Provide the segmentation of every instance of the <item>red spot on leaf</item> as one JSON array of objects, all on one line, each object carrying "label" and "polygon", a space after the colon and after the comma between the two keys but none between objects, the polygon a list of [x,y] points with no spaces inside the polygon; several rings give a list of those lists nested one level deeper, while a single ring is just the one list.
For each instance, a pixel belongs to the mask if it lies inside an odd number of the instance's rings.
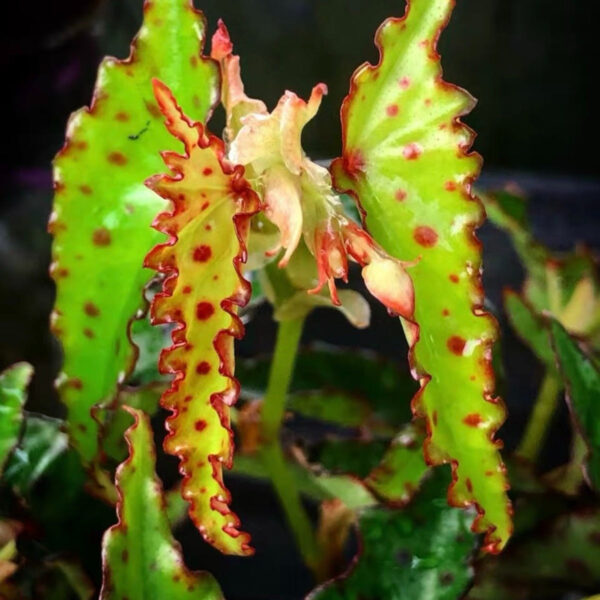
[{"label": "red spot on leaf", "polygon": [[437,425],[438,421],[438,413],[437,411],[433,411],[432,418],[433,424],[436,425]]},{"label": "red spot on leaf", "polygon": [[115,114],[115,118],[117,121],[124,122],[129,121],[129,114],[123,111],[120,111]]},{"label": "red spot on leaf", "polygon": [[206,231],[210,231],[212,230],[212,226],[210,224],[206,224],[204,228]]},{"label": "red spot on leaf", "polygon": [[91,195],[92,193],[92,188],[88,185],[84,184],[79,186],[79,190],[85,195]]},{"label": "red spot on leaf", "polygon": [[472,493],[473,491],[473,487],[472,482],[470,478],[466,478],[465,483],[466,486],[469,492]]},{"label": "red spot on leaf", "polygon": [[83,385],[81,379],[77,378],[71,378],[65,383],[70,387],[78,390],[82,389]]},{"label": "red spot on leaf", "polygon": [[395,199],[401,202],[405,200],[407,196],[407,195],[406,191],[402,189],[398,189],[395,193]]},{"label": "red spot on leaf", "polygon": [[471,427],[476,427],[483,422],[483,420],[481,416],[477,413],[472,413],[468,415],[463,419],[463,423]]},{"label": "red spot on leaf", "polygon": [[92,302],[86,302],[84,305],[84,311],[88,316],[93,317],[97,317],[100,313],[100,311],[98,307]]},{"label": "red spot on leaf", "polygon": [[124,166],[128,161],[126,157],[120,152],[116,151],[111,152],[107,155],[107,159],[109,162],[118,166]]},{"label": "red spot on leaf", "polygon": [[454,354],[460,356],[462,355],[466,344],[466,342],[463,337],[457,336],[451,336],[447,341],[447,346],[450,351]]},{"label": "red spot on leaf", "polygon": [[191,286],[187,285],[183,287],[182,292],[183,294],[187,294],[191,293],[192,289]]},{"label": "red spot on leaf", "polygon": [[73,147],[81,151],[83,151],[87,149],[88,145],[86,141],[82,140],[78,141],[73,142]]},{"label": "red spot on leaf", "polygon": [[206,210],[209,206],[211,204],[207,201],[201,205],[201,211],[202,211]]},{"label": "red spot on leaf", "polygon": [[448,191],[455,191],[457,188],[457,186],[455,182],[451,181],[447,181],[446,183],[445,181],[444,188]]},{"label": "red spot on leaf", "polygon": [[67,268],[62,267],[55,270],[53,274],[57,278],[64,278],[68,276],[69,272]]},{"label": "red spot on leaf", "polygon": [[205,262],[209,260],[212,256],[212,252],[210,246],[206,245],[200,245],[194,249],[193,256],[194,261],[199,262]]},{"label": "red spot on leaf", "polygon": [[199,302],[196,307],[196,317],[200,320],[206,320],[210,318],[214,313],[214,306],[209,302]]},{"label": "red spot on leaf", "polygon": [[449,280],[454,283],[458,283],[459,281],[459,276],[456,274],[450,274],[449,276]]},{"label": "red spot on leaf", "polygon": [[196,367],[196,373],[197,373],[201,375],[205,375],[209,373],[211,369],[211,368],[210,364],[206,361],[201,361]]},{"label": "red spot on leaf", "polygon": [[417,143],[412,142],[406,145],[403,149],[402,154],[406,160],[415,160],[419,158],[423,151],[422,147]]},{"label": "red spot on leaf", "polygon": [[191,56],[189,60],[192,67],[196,67],[198,63],[198,60],[196,56]]},{"label": "red spot on leaf", "polygon": [[387,106],[386,110],[386,114],[390,117],[394,117],[398,115],[399,109],[397,104],[391,104]]},{"label": "red spot on leaf", "polygon": [[104,227],[101,227],[93,231],[92,238],[93,244],[97,246],[106,246],[110,245],[111,241],[111,236],[109,230]]},{"label": "red spot on leaf", "polygon": [[84,330],[83,328],[83,333],[86,337],[91,339],[94,338],[94,333],[91,329],[87,328],[85,328]]},{"label": "red spot on leaf", "polygon": [[407,89],[410,85],[410,79],[407,77],[405,76],[401,78],[398,83],[403,89]]},{"label": "red spot on leaf", "polygon": [[450,315],[450,311],[446,308],[442,310],[442,315],[446,317]]},{"label": "red spot on leaf", "polygon": [[430,98],[428,98],[424,100],[424,104],[427,106],[430,106],[432,102]]},{"label": "red spot on leaf", "polygon": [[157,118],[161,118],[162,114],[160,110],[157,105],[153,102],[149,101],[145,101],[145,106],[148,111],[153,117]]},{"label": "red spot on leaf", "polygon": [[432,247],[436,245],[438,239],[438,235],[435,230],[428,226],[419,226],[414,229],[413,236],[417,243],[424,247]]},{"label": "red spot on leaf", "polygon": [[198,431],[203,431],[207,426],[207,424],[205,420],[197,420],[194,425],[194,428]]},{"label": "red spot on leaf", "polygon": [[213,169],[209,167],[205,167],[202,172],[204,176],[208,176],[212,175],[213,171]]}]

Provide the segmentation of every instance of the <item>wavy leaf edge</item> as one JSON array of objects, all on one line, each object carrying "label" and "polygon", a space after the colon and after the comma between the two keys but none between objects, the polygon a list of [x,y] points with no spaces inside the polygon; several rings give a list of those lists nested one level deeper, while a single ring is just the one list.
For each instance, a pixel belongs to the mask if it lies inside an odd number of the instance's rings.
[{"label": "wavy leaf edge", "polygon": [[[458,481],[458,461],[454,459],[437,462],[432,459],[429,450],[432,434],[432,423],[421,410],[420,399],[432,376],[421,368],[415,358],[415,348],[420,339],[420,325],[416,322],[402,320],[409,347],[408,358],[413,378],[421,384],[411,402],[414,418],[424,418],[426,427],[426,437],[423,447],[426,463],[432,467],[448,462],[451,466],[452,479],[447,496],[449,505],[464,508],[472,505],[477,513],[472,525],[472,532],[485,533],[483,549],[492,554],[499,554],[507,541],[493,535],[497,527],[490,523],[488,527],[482,527],[486,512],[475,499],[465,502],[456,498],[454,489]],[[376,73],[383,63],[385,56],[385,47],[382,40],[383,29],[390,23],[406,25],[412,5],[416,0],[407,0],[404,16],[386,18],[377,29],[374,40],[378,53],[378,60],[376,65],[366,61],[356,68],[350,79],[350,88],[342,103],[340,111],[343,155],[332,162],[330,168],[335,190],[352,196],[358,208],[364,228],[367,232],[367,213],[356,191],[342,184],[340,174],[356,181],[362,173],[364,159],[359,152],[346,153],[347,143],[348,118],[350,107],[360,88],[357,77],[366,71]],[[479,168],[460,185],[462,195],[466,201],[477,203],[481,210],[479,219],[464,225],[467,241],[473,245],[481,256],[482,244],[474,232],[486,219],[485,209],[481,200],[473,193],[472,186],[479,175],[483,158],[471,149],[477,133],[460,120],[475,107],[476,100],[468,91],[455,84],[444,81],[441,65],[441,56],[436,48],[442,33],[449,23],[456,0],[452,0],[448,11],[432,39],[429,48],[429,57],[440,65],[439,72],[435,82],[441,89],[455,91],[463,94],[467,101],[465,107],[454,115],[451,120],[453,128],[467,133],[467,142],[458,146],[458,156],[476,158]],[[486,364],[481,366],[489,373],[492,386],[483,395],[484,401],[500,405],[503,417],[489,429],[488,440],[500,450],[503,441],[495,439],[495,435],[506,419],[506,409],[503,399],[494,396],[495,380],[492,364],[492,347],[498,335],[498,323],[495,317],[484,309],[484,291],[480,272],[475,268],[469,278],[472,292],[471,311],[475,317],[487,319],[495,336],[483,342],[486,348]],[[505,465],[501,460],[500,468],[505,480],[505,492],[510,489]],[[512,503],[507,499],[507,512],[510,518],[513,514]],[[512,525],[507,536],[512,534]],[[419,302],[415,296],[415,304]]]},{"label": "wavy leaf edge", "polygon": [[[212,476],[222,493],[209,499],[211,509],[229,517],[229,523],[223,527],[224,533],[236,540],[237,554],[250,555],[255,552],[249,543],[250,535],[239,531],[240,519],[230,510],[231,494],[225,487],[222,476],[221,465],[231,470],[233,463],[234,439],[228,416],[222,408],[233,405],[240,394],[240,385],[234,374],[234,360],[228,355],[226,346],[228,338],[239,339],[243,337],[245,328],[236,310],[246,305],[251,297],[251,284],[243,276],[241,267],[247,257],[246,236],[252,216],[260,210],[260,200],[244,177],[244,166],[231,164],[225,157],[225,146],[222,140],[208,132],[202,123],[191,121],[184,115],[167,86],[155,78],[153,84],[158,103],[168,122],[168,110],[163,102],[165,97],[177,108],[180,117],[191,128],[195,128],[198,133],[198,146],[202,149],[210,148],[214,153],[224,175],[232,177],[232,189],[241,201],[241,207],[233,217],[233,225],[240,249],[232,262],[240,285],[235,293],[221,300],[220,306],[231,318],[231,326],[219,331],[212,341],[212,346],[220,361],[219,373],[229,380],[229,387],[211,395],[210,402],[229,438],[229,451],[225,457],[209,454],[207,458],[212,467]],[[158,318],[154,313],[155,304],[162,299],[171,298],[180,273],[177,267],[154,259],[152,255],[164,248],[176,246],[179,238],[162,220],[174,218],[182,209],[175,198],[170,198],[173,210],[159,213],[152,226],[159,231],[168,235],[167,241],[156,246],[147,256],[144,264],[164,274],[163,290],[157,293],[151,304],[151,318],[153,324],[177,323],[171,334],[173,345],[162,350],[159,359],[159,369],[162,373],[175,375],[170,385],[161,398],[161,403],[165,409],[164,400],[166,396],[177,392],[180,384],[185,378],[185,371],[175,370],[166,363],[169,354],[186,343],[185,338],[186,322],[172,317]],[[205,539],[223,551],[207,533],[206,527],[194,517],[194,499],[185,493],[192,475],[184,469],[185,450],[181,449],[175,453],[180,460],[180,472],[183,476],[182,495],[190,505],[189,515]],[[156,175],[145,181],[146,185],[154,191],[158,181],[174,182],[183,180],[184,175],[171,167],[173,175]],[[168,406],[172,413],[166,420],[168,434],[165,443],[176,433],[170,424],[179,414],[178,407]],[[185,154],[176,156],[185,160],[191,157],[183,135],[170,130],[186,147]],[[174,155],[170,153],[163,153],[163,158]]]}]

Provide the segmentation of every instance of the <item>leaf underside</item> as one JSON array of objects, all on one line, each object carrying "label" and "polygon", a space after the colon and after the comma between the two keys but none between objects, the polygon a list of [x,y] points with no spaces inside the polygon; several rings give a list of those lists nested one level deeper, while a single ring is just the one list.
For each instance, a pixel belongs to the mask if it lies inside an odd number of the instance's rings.
[{"label": "leaf underside", "polygon": [[111,400],[133,366],[136,354],[128,338],[128,324],[143,304],[142,289],[153,273],[141,266],[146,253],[161,240],[161,235],[150,227],[152,220],[165,205],[164,201],[144,187],[144,180],[161,169],[160,151],[171,149],[176,145],[161,123],[161,116],[152,94],[151,77],[159,77],[173,88],[185,110],[196,120],[204,121],[218,98],[218,74],[212,62],[202,57],[204,23],[202,15],[193,8],[191,1],[154,0],[144,4],[144,23],[133,44],[129,58],[122,60],[106,57],[100,66],[92,104],[71,115],[67,130],[66,142],[54,160],[55,201],[49,227],[54,236],[52,274],[57,286],[57,298],[52,320],[53,330],[60,340],[64,351],[63,370],[57,382],[61,396],[68,408],[68,427],[72,443],[87,464],[92,462],[98,453],[98,424],[89,413],[95,404]]},{"label": "leaf underside", "polygon": [[229,407],[237,400],[239,385],[233,376],[234,366],[233,340],[243,335],[244,329],[236,310],[247,303],[251,293],[250,284],[241,277],[240,268],[246,257],[246,243],[250,218],[258,209],[258,199],[242,176],[243,167],[232,168],[224,160],[224,144],[213,136],[207,136],[201,124],[190,122],[183,114],[166,86],[155,80],[155,93],[169,130],[185,147],[185,155],[166,151],[162,157],[173,174],[157,176],[148,181],[149,187],[172,203],[172,211],[161,213],[153,224],[156,230],[169,235],[168,241],[155,247],[146,257],[146,265],[164,274],[163,291],[154,297],[151,307],[152,324],[176,323],[172,336],[173,345],[162,352],[158,366],[162,373],[175,375],[170,388],[162,395],[161,404],[173,414],[167,419],[168,436],[165,441],[165,451],[180,458],[180,470],[184,477],[182,493],[190,505],[190,516],[206,540],[224,553],[243,555],[252,553],[248,534],[238,531],[239,520],[229,507],[230,495],[223,482],[222,467],[231,468],[233,455],[233,436],[230,426]]},{"label": "leaf underside", "polygon": [[363,210],[369,231],[390,255],[418,263],[408,270],[415,287],[415,324],[403,323],[411,346],[410,361],[421,386],[412,403],[414,415],[425,417],[428,433],[423,450],[429,464],[451,463],[454,471],[448,499],[454,506],[476,505],[479,514],[473,526],[476,532],[486,532],[485,548],[493,553],[501,550],[511,533],[511,508],[506,493],[508,483],[494,436],[505,417],[504,405],[494,394],[494,378],[491,363],[491,348],[496,335],[496,322],[482,310],[483,294],[480,277],[481,253],[474,231],[484,217],[481,205],[470,195],[470,187],[480,168],[480,157],[468,152],[474,134],[458,120],[472,108],[474,101],[466,92],[443,81],[436,42],[452,11],[454,0],[412,0],[406,17],[384,21],[376,36],[381,61],[375,66],[364,64],[353,76],[350,93],[341,109],[344,140],[343,157],[333,162],[332,169],[337,189],[353,194]]},{"label": "leaf underside", "polygon": [[194,599],[219,600],[223,598],[217,583],[208,573],[191,572],[185,567],[179,545],[173,538],[163,506],[164,502],[161,482],[155,474],[155,454],[149,418],[140,411],[127,409],[136,421],[125,433],[129,448],[129,457],[117,470],[116,481],[120,494],[117,510],[119,522],[107,531],[103,540],[103,584],[100,596],[101,600],[165,600],[175,600]]}]

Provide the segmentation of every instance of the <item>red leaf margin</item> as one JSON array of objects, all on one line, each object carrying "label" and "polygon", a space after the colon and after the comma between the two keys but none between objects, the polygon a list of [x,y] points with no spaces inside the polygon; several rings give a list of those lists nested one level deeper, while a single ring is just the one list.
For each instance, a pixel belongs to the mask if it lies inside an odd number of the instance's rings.
[{"label": "red leaf margin", "polygon": [[[458,460],[452,459],[437,464],[429,454],[432,432],[432,424],[422,409],[420,399],[432,376],[419,365],[415,358],[415,347],[420,338],[420,325],[415,321],[407,321],[404,325],[409,346],[408,359],[412,376],[421,386],[412,399],[411,406],[414,417],[425,419],[426,433],[423,450],[426,463],[431,466],[450,462],[452,479],[447,496],[449,505],[460,508],[472,506],[478,511],[471,528],[474,532],[485,533],[483,549],[492,554],[499,554],[503,549],[502,540],[494,537],[495,525],[482,530],[481,523],[486,511],[474,500],[466,502],[457,499],[454,491],[458,478]],[[429,50],[429,57],[441,66],[435,82],[441,88],[461,93],[468,99],[466,107],[452,118],[452,130],[466,133],[467,141],[458,145],[457,152],[460,157],[477,159],[478,169],[460,185],[460,192],[466,201],[478,203],[480,210],[480,219],[464,226],[467,242],[473,245],[481,257],[483,245],[474,231],[485,222],[486,214],[482,201],[472,192],[472,184],[480,175],[483,159],[480,154],[470,150],[477,135],[472,128],[462,122],[461,118],[469,114],[476,104],[476,99],[466,90],[457,85],[444,81],[441,65],[441,56],[437,49],[440,37],[449,22],[457,0],[451,0],[451,8],[433,37]],[[355,191],[342,186],[335,172],[341,172],[353,180],[357,180],[364,167],[364,158],[352,151],[346,153],[347,143],[347,125],[350,106],[358,92],[357,75],[365,70],[376,71],[381,67],[384,59],[384,47],[381,39],[383,28],[389,23],[402,24],[407,20],[413,0],[406,0],[406,8],[403,17],[390,17],[382,22],[375,33],[374,42],[378,52],[378,62],[374,65],[366,61],[355,69],[350,79],[350,88],[342,103],[340,110],[343,155],[331,162],[330,169],[334,186],[338,192],[348,194],[354,199],[361,216],[363,227],[368,233],[367,213]],[[474,267],[470,276],[472,313],[477,317],[487,319],[495,335],[485,342],[485,362],[482,366],[491,382],[483,397],[485,401],[500,405],[502,416],[489,431],[489,440],[499,451],[503,446],[503,441],[495,439],[495,435],[506,419],[506,407],[503,399],[494,395],[495,385],[495,375],[492,365],[492,347],[498,335],[499,326],[495,317],[484,309],[484,291],[480,269]],[[500,461],[500,469],[505,479],[505,492],[510,489],[506,466]],[[507,498],[507,513],[511,519],[514,513],[511,501]],[[508,534],[512,535],[512,527]]]},{"label": "red leaf margin", "polygon": [[[210,402],[229,438],[228,455],[224,458],[214,455],[207,456],[213,471],[212,476],[219,486],[224,500],[210,497],[210,507],[224,515],[230,515],[230,524],[222,528],[225,533],[234,538],[239,538],[242,555],[252,555],[255,551],[250,545],[250,535],[239,530],[240,518],[230,510],[231,494],[224,484],[221,464],[230,470],[233,466],[234,438],[225,406],[233,406],[240,394],[240,385],[234,374],[235,366],[234,359],[227,349],[228,338],[241,339],[245,333],[245,328],[237,313],[237,309],[246,306],[250,299],[252,290],[250,282],[243,277],[241,267],[247,260],[246,242],[251,218],[261,210],[260,200],[244,176],[245,168],[240,165],[233,165],[226,159],[224,142],[208,132],[202,123],[189,120],[178,107],[181,118],[198,132],[198,144],[203,149],[210,148],[216,156],[224,174],[232,177],[231,186],[237,197],[241,199],[237,212],[233,218],[234,229],[240,246],[239,253],[233,258],[233,265],[238,277],[240,286],[234,294],[222,300],[220,306],[231,318],[231,325],[217,333],[213,341],[213,346],[220,360],[219,373],[230,381],[226,390],[212,394]],[[175,245],[178,241],[177,235],[169,225],[169,221],[183,210],[182,203],[176,194],[165,198],[172,202],[173,210],[160,213],[152,223],[152,227],[169,236],[168,240],[152,249],[145,259],[144,265],[166,275],[161,292],[157,293],[151,304],[150,312],[152,325],[177,323],[171,334],[173,345],[162,350],[159,359],[159,372],[175,375],[170,386],[161,396],[161,406],[170,409],[172,414],[166,418],[167,440],[175,434],[169,423],[179,415],[177,407],[167,406],[164,400],[167,396],[176,393],[180,383],[185,377],[185,371],[171,368],[167,363],[167,357],[173,350],[186,344],[185,332],[187,325],[184,320],[177,320],[176,315],[166,315],[162,318],[155,314],[156,304],[161,298],[172,297],[179,274],[177,266],[160,260],[162,248]],[[186,498],[184,494],[191,475],[185,471],[185,454],[183,450],[176,454],[180,461],[180,473],[183,477],[182,494],[190,505],[189,514],[196,527],[210,543],[215,543],[205,535],[203,525],[194,516],[194,500]],[[172,169],[173,175],[154,175],[144,182],[153,192],[160,181],[172,182],[179,181],[184,177],[181,172]],[[167,115],[156,90],[166,94],[177,104],[170,90],[159,80],[153,78],[153,85],[161,111]],[[185,137],[171,127],[167,119],[166,125],[174,136],[186,145]],[[189,159],[188,147],[181,157]],[[163,152],[163,158],[173,153]]]}]

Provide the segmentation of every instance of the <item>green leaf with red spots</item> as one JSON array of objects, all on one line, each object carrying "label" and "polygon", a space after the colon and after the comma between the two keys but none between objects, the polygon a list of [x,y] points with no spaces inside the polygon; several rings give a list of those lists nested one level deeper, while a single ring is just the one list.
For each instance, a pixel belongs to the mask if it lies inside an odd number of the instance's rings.
[{"label": "green leaf with red spots", "polygon": [[191,599],[219,600],[223,597],[218,585],[212,576],[204,572],[191,572],[185,567],[179,545],[173,538],[165,512],[162,485],[155,473],[155,452],[150,424],[147,416],[139,410],[127,409],[136,420],[126,433],[130,457],[117,469],[116,480],[120,498],[117,508],[118,523],[106,531],[103,541],[103,582],[100,600],[166,600],[182,600]]},{"label": "green leaf with red spots", "polygon": [[128,324],[142,304],[142,289],[153,274],[143,266],[144,256],[162,237],[150,227],[152,220],[165,205],[164,201],[144,187],[144,180],[161,169],[160,151],[174,148],[176,143],[163,127],[160,113],[152,94],[151,78],[159,77],[173,88],[185,110],[195,119],[204,122],[218,96],[218,73],[211,61],[202,57],[204,22],[202,14],[193,9],[191,1],[153,0],[145,3],[143,25],[126,60],[105,58],[100,67],[92,104],[72,114],[68,124],[66,142],[54,161],[55,197],[50,229],[54,236],[52,274],[58,287],[52,328],[62,343],[64,354],[63,370],[58,382],[61,396],[68,408],[68,427],[72,442],[86,463],[92,462],[98,453],[98,425],[91,417],[90,410],[94,405],[113,398],[119,383],[125,379],[135,360],[135,353],[128,339]]},{"label": "green leaf with red spots", "polygon": [[169,235],[169,240],[155,247],[146,257],[146,265],[164,274],[163,291],[154,297],[151,307],[151,316],[154,324],[176,323],[172,333],[173,345],[162,352],[159,364],[161,372],[175,375],[170,388],[162,396],[161,405],[173,413],[167,420],[168,436],[165,441],[165,451],[180,458],[180,470],[184,477],[182,494],[190,504],[190,516],[206,540],[224,553],[243,555],[252,553],[248,534],[238,531],[239,519],[229,509],[230,495],[223,482],[223,466],[231,469],[233,454],[233,436],[230,426],[230,407],[237,399],[240,384],[234,378],[234,338],[240,338],[245,330],[236,310],[247,303],[251,294],[250,284],[241,277],[240,269],[246,258],[246,247],[250,218],[258,209],[258,199],[244,178],[242,166],[232,167],[224,158],[224,145],[218,138],[207,134],[201,123],[193,123],[184,116],[168,88],[155,79],[154,85],[157,101],[166,118],[167,130],[185,146],[185,155],[164,151],[163,158],[173,174],[156,176],[147,182],[149,187],[172,203],[172,211],[161,213],[153,224],[156,230]]},{"label": "green leaf with red spots", "polygon": [[560,371],[564,379],[567,400],[574,419],[589,449],[586,471],[588,479],[596,490],[600,490],[600,372],[590,357],[586,356],[564,328],[557,321],[552,320],[550,326],[552,334],[553,345]]},{"label": "green leaf with red spots", "polygon": [[0,475],[8,457],[19,440],[23,418],[23,409],[26,399],[26,388],[33,373],[32,367],[27,363],[18,363],[0,373]]},{"label": "green leaf with red spots", "polygon": [[466,92],[443,81],[436,43],[453,10],[454,0],[412,0],[405,17],[386,20],[377,33],[376,42],[381,54],[379,64],[361,66],[353,76],[350,93],[342,105],[343,156],[334,162],[332,170],[338,189],[354,194],[366,214],[366,225],[377,242],[392,256],[417,262],[409,271],[415,287],[415,324],[403,321],[411,349],[410,358],[421,389],[412,402],[415,415],[425,417],[429,434],[424,445],[427,462],[435,465],[449,462],[454,466],[448,501],[457,506],[476,505],[479,515],[474,524],[475,531],[486,533],[485,549],[494,552],[502,550],[512,529],[505,471],[494,436],[505,417],[504,404],[495,396],[491,346],[496,336],[496,322],[482,310],[483,292],[480,279],[481,249],[473,232],[483,219],[482,206],[470,195],[470,187],[480,168],[480,157],[468,152],[474,134],[459,121],[475,103]]},{"label": "green leaf with red spots", "polygon": [[426,600],[454,600],[461,597],[471,579],[470,555],[475,548],[475,537],[469,530],[470,514],[447,505],[445,489],[449,481],[449,475],[439,469],[424,485],[416,500],[404,510],[391,510],[379,508],[367,509],[360,514],[359,525],[361,540],[361,552],[347,574],[316,590],[309,596],[309,600],[359,600],[363,599]]}]

